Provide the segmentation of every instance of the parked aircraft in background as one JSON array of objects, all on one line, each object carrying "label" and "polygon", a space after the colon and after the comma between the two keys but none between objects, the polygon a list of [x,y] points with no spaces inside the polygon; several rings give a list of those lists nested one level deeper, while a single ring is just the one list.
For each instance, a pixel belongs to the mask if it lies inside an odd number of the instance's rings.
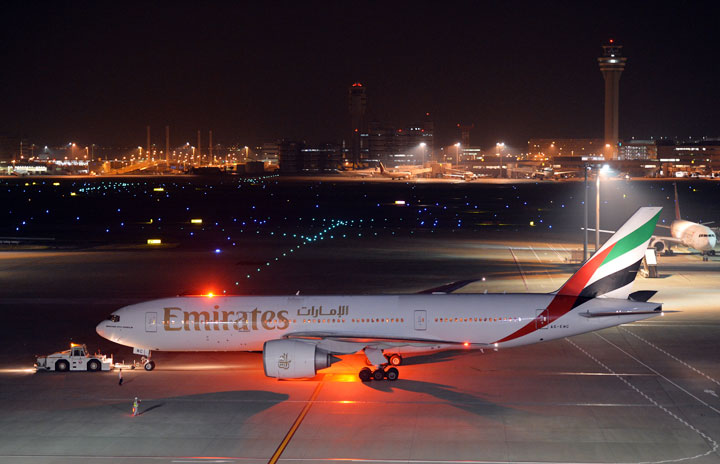
[{"label": "parked aircraft in background", "polygon": [[444,178],[448,178],[459,179],[467,181],[471,181],[477,179],[477,175],[470,171],[455,170],[451,170],[442,175]]},{"label": "parked aircraft in background", "polygon": [[[260,296],[210,296],[166,298],[123,307],[97,326],[97,333],[111,341],[134,348],[135,353],[150,356],[151,351],[262,351],[265,375],[278,378],[306,378],[340,360],[336,355],[363,352],[373,369],[367,367],[358,372],[361,380],[396,380],[399,375],[397,367],[408,354],[451,349],[494,350],[563,338],[662,315],[661,304],[648,302],[655,292],[630,292],[662,208],[646,207],[638,210],[558,291],[548,294],[452,294],[469,280],[412,295]],[[148,358],[144,368],[151,371],[156,365]]]},{"label": "parked aircraft in background", "polygon": [[678,244],[700,251],[705,262],[708,255],[715,256],[716,235],[714,231],[705,225],[710,223],[697,223],[681,219],[677,189],[677,184],[673,183],[674,187],[675,201],[675,219],[669,226],[659,225],[657,226],[670,229],[670,236],[652,236],[650,246],[655,248],[659,252],[665,251],[666,254],[672,254],[671,247]]},{"label": "parked aircraft in background", "polygon": [[402,171],[395,169],[390,170],[384,167],[383,163],[379,163],[380,173],[381,177],[388,177],[392,179],[408,179],[414,176],[413,172],[409,171]]},{"label": "parked aircraft in background", "polygon": [[365,169],[341,170],[336,171],[342,176],[349,177],[371,177],[375,176],[378,172],[376,168],[367,168]]}]

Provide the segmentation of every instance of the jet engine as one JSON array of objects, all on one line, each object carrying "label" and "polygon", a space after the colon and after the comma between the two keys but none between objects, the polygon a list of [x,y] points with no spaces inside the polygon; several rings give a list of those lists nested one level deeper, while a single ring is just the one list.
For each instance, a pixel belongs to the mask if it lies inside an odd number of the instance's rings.
[{"label": "jet engine", "polygon": [[661,240],[656,240],[650,243],[650,247],[655,249],[658,253],[662,252],[665,248],[665,243]]},{"label": "jet engine", "polygon": [[317,348],[315,344],[297,340],[282,339],[284,340],[272,340],[264,343],[263,352],[263,363],[265,376],[283,379],[314,377],[317,371],[328,367],[340,359],[323,350]]}]

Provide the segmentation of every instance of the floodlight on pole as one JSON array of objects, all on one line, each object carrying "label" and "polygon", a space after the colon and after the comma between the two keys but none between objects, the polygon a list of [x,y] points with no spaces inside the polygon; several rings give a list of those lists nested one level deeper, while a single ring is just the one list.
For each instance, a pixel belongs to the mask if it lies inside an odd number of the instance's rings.
[{"label": "floodlight on pole", "polygon": [[602,166],[602,168],[598,169],[596,177],[596,207],[595,230],[595,252],[599,249],[600,240],[599,236],[600,232],[600,186],[601,176],[607,174],[610,170],[609,166],[606,164]]},{"label": "floodlight on pole", "polygon": [[496,148],[497,152],[495,153],[499,156],[500,160],[499,171],[499,177],[504,177],[503,174],[502,168],[503,162],[503,156],[502,152],[505,147],[505,143],[503,142],[497,142],[496,144]]}]

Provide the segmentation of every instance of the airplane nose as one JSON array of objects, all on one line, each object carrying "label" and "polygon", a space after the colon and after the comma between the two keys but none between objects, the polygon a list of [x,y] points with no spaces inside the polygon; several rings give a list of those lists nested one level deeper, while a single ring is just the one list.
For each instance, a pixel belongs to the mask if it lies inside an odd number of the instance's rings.
[{"label": "airplane nose", "polygon": [[101,337],[106,338],[107,338],[106,325],[106,321],[103,321],[96,326],[96,331]]}]

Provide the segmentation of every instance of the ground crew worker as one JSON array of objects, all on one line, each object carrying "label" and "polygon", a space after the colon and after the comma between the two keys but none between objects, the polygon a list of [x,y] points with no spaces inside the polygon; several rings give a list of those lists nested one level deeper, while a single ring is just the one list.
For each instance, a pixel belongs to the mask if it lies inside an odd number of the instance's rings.
[{"label": "ground crew worker", "polygon": [[139,404],[140,400],[136,397],[134,398],[133,407],[133,416],[137,416],[138,414],[139,408]]},{"label": "ground crew worker", "polygon": [[118,385],[121,386],[122,386],[123,382],[122,368],[120,368],[119,371],[118,379],[119,381]]}]

